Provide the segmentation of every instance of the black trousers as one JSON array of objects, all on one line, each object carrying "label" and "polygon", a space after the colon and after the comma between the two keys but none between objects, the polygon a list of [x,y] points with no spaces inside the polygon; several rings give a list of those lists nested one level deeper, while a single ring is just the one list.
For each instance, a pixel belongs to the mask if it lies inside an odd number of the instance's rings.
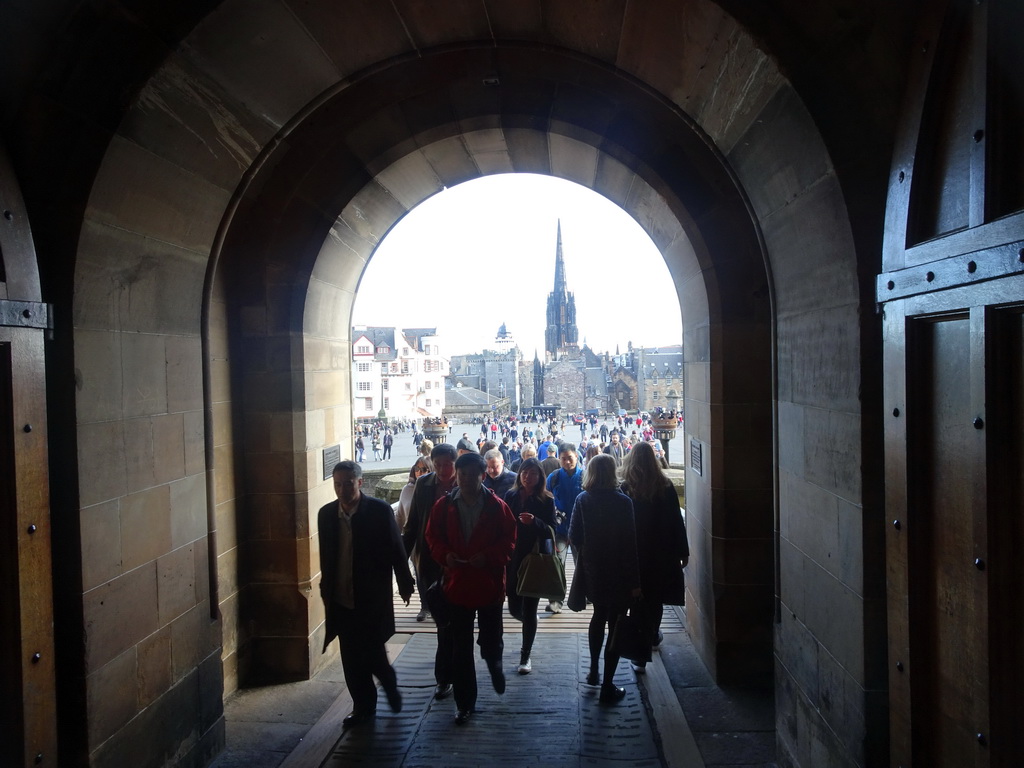
[{"label": "black trousers", "polygon": [[384,641],[378,641],[379,632],[371,631],[366,622],[360,620],[359,612],[339,606],[334,606],[339,614],[339,639],[343,669],[347,686],[353,701],[353,713],[362,714],[375,714],[378,696],[374,676],[378,679],[385,690],[397,687],[397,675],[388,660]]},{"label": "black trousers", "polygon": [[452,605],[451,610],[451,623],[448,629],[451,641],[451,667],[455,701],[458,710],[473,710],[478,694],[473,643],[475,621],[479,623],[479,636],[477,641],[481,656],[488,664],[501,663],[503,652],[503,602],[495,605],[474,609]]}]

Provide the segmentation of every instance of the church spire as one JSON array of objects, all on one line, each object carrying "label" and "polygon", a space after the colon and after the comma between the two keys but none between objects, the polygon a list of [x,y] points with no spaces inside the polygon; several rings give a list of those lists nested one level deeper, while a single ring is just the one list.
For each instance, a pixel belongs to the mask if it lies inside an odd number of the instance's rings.
[{"label": "church spire", "polygon": [[561,227],[559,218],[557,230],[555,275],[553,291],[548,295],[546,316],[547,326],[545,337],[545,348],[551,359],[559,359],[562,350],[576,349],[578,336],[574,295],[567,288],[562,248]]},{"label": "church spire", "polygon": [[565,295],[566,291],[566,284],[564,262],[563,258],[560,219],[559,218],[557,226],[557,233],[556,256],[554,284],[554,291],[555,295]]}]

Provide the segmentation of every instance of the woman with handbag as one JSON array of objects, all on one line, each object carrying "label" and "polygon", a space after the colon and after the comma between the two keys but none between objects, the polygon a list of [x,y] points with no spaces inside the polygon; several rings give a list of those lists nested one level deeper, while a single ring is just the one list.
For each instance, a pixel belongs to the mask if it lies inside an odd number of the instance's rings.
[{"label": "woman with handbag", "polygon": [[632,501],[618,490],[616,461],[610,454],[600,454],[589,461],[583,481],[583,491],[576,500],[570,526],[569,537],[577,562],[576,579],[582,574],[585,580],[587,598],[593,604],[593,615],[589,627],[590,670],[586,680],[588,685],[601,685],[599,702],[614,703],[625,697],[625,690],[614,685],[613,678],[619,657],[612,644],[605,646],[603,684],[598,674],[598,664],[607,624],[609,638],[613,636],[618,619],[641,593]]},{"label": "woman with handbag", "polygon": [[[683,570],[688,562],[689,552],[685,526],[674,485],[664,473],[651,443],[640,442],[628,454],[623,464],[623,480],[622,491],[633,500],[638,552],[643,553],[640,562],[640,582],[644,596],[640,609],[652,645],[659,645],[662,637],[660,629],[664,605],[684,605],[684,585]],[[638,662],[633,665],[635,671],[642,672],[646,663]]]},{"label": "woman with handbag", "polygon": [[537,612],[540,598],[519,595],[517,591],[519,569],[527,555],[533,551],[535,544],[540,544],[541,549],[553,547],[552,534],[555,513],[552,493],[547,490],[540,463],[536,458],[527,458],[522,461],[514,485],[505,495],[504,500],[517,520],[517,534],[515,550],[507,569],[506,590],[510,614],[523,624],[523,637],[518,674],[525,675],[532,670],[531,652],[538,625]]}]

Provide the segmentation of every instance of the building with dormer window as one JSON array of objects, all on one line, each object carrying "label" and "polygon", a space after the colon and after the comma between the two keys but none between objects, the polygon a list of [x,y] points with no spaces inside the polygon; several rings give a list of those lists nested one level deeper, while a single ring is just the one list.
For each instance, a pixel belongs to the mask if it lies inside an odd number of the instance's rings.
[{"label": "building with dormer window", "polygon": [[413,420],[441,416],[445,403],[444,379],[448,371],[448,363],[441,353],[441,346],[435,328],[409,328],[398,331],[395,327],[355,326],[353,330],[352,381],[353,415],[356,420]]}]

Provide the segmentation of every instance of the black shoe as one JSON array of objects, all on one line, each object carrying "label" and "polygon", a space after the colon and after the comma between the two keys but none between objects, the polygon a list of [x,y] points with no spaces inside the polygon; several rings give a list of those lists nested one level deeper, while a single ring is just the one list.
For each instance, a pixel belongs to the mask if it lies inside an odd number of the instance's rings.
[{"label": "black shoe", "polygon": [[421,608],[416,617],[416,622],[424,622],[429,614],[426,608]]},{"label": "black shoe", "polygon": [[500,695],[505,693],[506,687],[506,682],[500,660],[495,662],[488,662],[487,666],[489,670],[493,687],[496,692]]},{"label": "black shoe", "polygon": [[446,683],[442,684],[440,683],[435,686],[434,698],[439,700],[447,697],[452,693],[453,687],[451,683]]},{"label": "black shoe", "polygon": [[455,717],[455,723],[458,725],[463,725],[469,722],[472,716],[472,710],[459,710]]},{"label": "black shoe", "polygon": [[626,693],[624,688],[606,684],[601,687],[599,698],[599,703],[616,703],[624,698]]},{"label": "black shoe", "polygon": [[652,647],[657,647],[663,642],[664,636],[662,631],[658,630],[656,635],[652,642]]},{"label": "black shoe", "polygon": [[375,718],[375,713],[365,713],[353,712],[345,717],[342,722],[343,728],[349,728],[365,724],[365,723],[372,722]]},{"label": "black shoe", "polygon": [[599,675],[597,671],[591,671],[588,675],[586,679],[586,684],[592,686],[596,686],[600,684]]},{"label": "black shoe", "polygon": [[401,712],[403,703],[401,694],[397,686],[390,688],[385,688],[385,694],[390,708],[392,712],[397,713]]}]

